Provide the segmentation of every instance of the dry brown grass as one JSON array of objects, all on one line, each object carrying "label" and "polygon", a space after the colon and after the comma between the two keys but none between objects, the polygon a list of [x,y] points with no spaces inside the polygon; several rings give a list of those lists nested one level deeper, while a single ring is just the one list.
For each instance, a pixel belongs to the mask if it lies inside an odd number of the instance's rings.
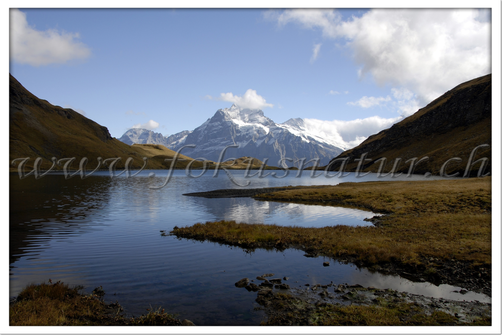
[{"label": "dry brown grass", "polygon": [[105,304],[96,296],[79,294],[82,287],[69,288],[69,286],[60,282],[54,283],[44,283],[40,285],[30,285],[23,290],[19,295],[16,303],[10,307],[10,326],[49,326],[82,325],[113,324],[117,321],[112,315],[108,315],[108,311]]},{"label": "dry brown grass", "polygon": [[36,284],[28,285],[19,295],[15,303],[10,306],[10,326],[122,326],[126,325],[135,326],[158,325],[182,325],[181,321],[162,309],[150,309],[146,315],[128,318],[122,315],[122,309],[118,303],[106,305],[100,297],[105,293],[101,290],[93,291],[93,294],[87,295],[81,293],[82,286],[71,287],[59,281],[52,283],[49,279],[49,283]]},{"label": "dry brown grass", "polygon": [[285,227],[273,225],[237,223],[233,221],[225,221],[200,223],[182,228],[175,228],[172,232],[175,236],[215,241],[250,248],[261,247],[276,248],[296,247],[334,257],[344,256],[369,264],[392,262],[415,266],[422,265],[422,259],[431,257],[447,260],[455,259],[468,262],[474,265],[491,265],[491,178],[437,181],[345,183],[335,186],[297,187],[287,190],[259,195],[258,199],[316,204],[349,206],[370,209],[374,211],[389,214],[380,218],[379,226],[361,227],[337,226],[318,228]]}]

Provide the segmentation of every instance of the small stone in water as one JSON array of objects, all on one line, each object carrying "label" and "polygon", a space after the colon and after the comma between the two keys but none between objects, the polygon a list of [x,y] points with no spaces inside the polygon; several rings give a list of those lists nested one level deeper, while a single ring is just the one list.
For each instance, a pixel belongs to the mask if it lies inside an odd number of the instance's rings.
[{"label": "small stone in water", "polygon": [[244,287],[248,285],[249,284],[249,280],[248,278],[244,278],[235,283],[235,286],[238,287]]}]

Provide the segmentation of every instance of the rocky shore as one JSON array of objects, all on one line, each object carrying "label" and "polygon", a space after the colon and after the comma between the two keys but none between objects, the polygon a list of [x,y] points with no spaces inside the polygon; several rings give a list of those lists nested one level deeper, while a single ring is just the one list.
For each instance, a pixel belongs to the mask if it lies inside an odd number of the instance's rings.
[{"label": "rocky shore", "polygon": [[291,278],[284,277],[270,278],[275,274],[262,274],[253,279],[244,278],[235,283],[236,287],[246,289],[251,292],[256,292],[256,301],[265,312],[268,318],[260,324],[265,325],[300,326],[305,325],[365,325],[369,326],[388,325],[440,325],[444,326],[473,325],[491,325],[491,303],[484,303],[476,301],[459,301],[429,297],[386,289],[354,285],[330,283],[309,285],[286,284],[294,282]]}]

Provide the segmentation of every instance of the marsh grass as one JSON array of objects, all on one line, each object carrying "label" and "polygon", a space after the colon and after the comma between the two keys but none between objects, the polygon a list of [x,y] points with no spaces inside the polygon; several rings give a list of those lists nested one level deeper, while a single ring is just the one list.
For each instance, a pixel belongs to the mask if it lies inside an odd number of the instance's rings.
[{"label": "marsh grass", "polygon": [[105,293],[100,289],[95,289],[91,295],[82,294],[83,286],[72,287],[59,281],[52,283],[49,279],[49,283],[35,284],[28,285],[25,289],[21,291],[16,300],[10,307],[10,326],[115,326],[128,325],[133,326],[156,325],[179,325],[183,323],[173,315],[166,313],[162,308],[155,309],[151,308],[147,314],[136,318],[128,318],[123,316],[122,309],[118,303],[106,304],[101,298]]},{"label": "marsh grass", "polygon": [[321,254],[332,257],[350,257],[367,265],[392,262],[414,266],[421,266],[424,258],[454,259],[468,262],[474,265],[491,265],[491,177],[473,179],[434,181],[407,181],[352,183],[345,183],[334,186],[293,187],[286,190],[258,195],[258,199],[272,201],[280,201],[322,205],[345,206],[369,209],[375,212],[388,214],[378,218],[376,226],[354,227],[339,225],[320,228],[285,227],[274,225],[237,223],[233,221],[224,221],[200,223],[185,227],[174,229],[171,233],[179,237],[206,240],[249,248],[273,248],[282,249],[290,247],[298,248],[310,253]]}]

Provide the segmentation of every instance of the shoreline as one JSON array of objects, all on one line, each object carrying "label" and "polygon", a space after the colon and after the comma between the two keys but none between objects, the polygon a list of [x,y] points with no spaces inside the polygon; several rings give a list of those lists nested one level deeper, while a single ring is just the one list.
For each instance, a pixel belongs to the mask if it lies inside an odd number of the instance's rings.
[{"label": "shoreline", "polygon": [[275,274],[265,274],[256,277],[256,281],[245,278],[234,284],[257,294],[256,302],[269,318],[260,325],[289,326],[423,326],[429,325],[444,326],[458,326],[473,325],[484,326],[491,325],[491,303],[474,301],[459,301],[440,298],[435,298],[387,289],[378,289],[370,286],[366,287],[357,284],[349,285],[345,283],[337,284],[332,281],[326,284],[304,285],[293,287],[293,279],[289,277],[268,279]]},{"label": "shoreline", "polygon": [[[170,234],[181,238],[210,241],[250,249],[259,248],[283,250],[287,248],[293,248],[305,251],[308,257],[326,256],[338,261],[347,262],[385,273],[398,274],[408,279],[421,282],[426,281],[436,284],[448,284],[491,295],[491,177],[440,181],[407,181],[344,183],[333,186],[303,186],[240,190],[234,189],[183,194],[187,196],[218,197],[252,197],[257,200],[369,209],[376,213],[383,213],[368,220],[374,223],[373,227],[356,227],[338,226],[319,228],[280,227],[271,225],[238,223],[225,221],[200,223],[185,227],[175,227]],[[351,236],[351,242],[333,236],[345,234]]]}]

